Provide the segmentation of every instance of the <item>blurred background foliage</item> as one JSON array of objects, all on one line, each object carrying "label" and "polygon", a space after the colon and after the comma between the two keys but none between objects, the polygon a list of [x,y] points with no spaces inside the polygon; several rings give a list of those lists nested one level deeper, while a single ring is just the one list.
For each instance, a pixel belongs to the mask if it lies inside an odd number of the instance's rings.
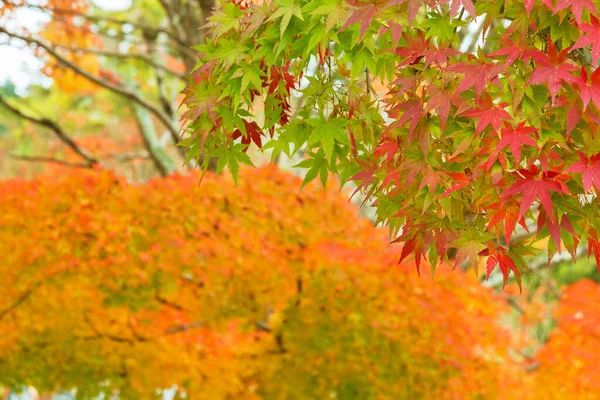
[{"label": "blurred background foliage", "polygon": [[[191,48],[203,41],[202,29],[215,2],[206,0],[191,2],[180,0],[134,0],[115,11],[100,2],[53,0],[48,1],[0,0],[0,49],[17,49],[27,60],[26,79],[12,79],[10,72],[0,84],[0,179],[52,179],[73,174],[73,170],[92,169],[99,165],[130,183],[141,183],[177,172],[186,174],[185,154],[177,147],[180,93],[189,81],[186,73],[193,68],[196,59]],[[502,391],[496,369],[480,380],[490,379],[491,390],[462,379],[452,380],[428,354],[435,351],[427,342],[437,343],[433,337],[420,336],[419,326],[392,327],[377,332],[365,317],[375,312],[378,285],[388,285],[398,279],[406,279],[402,300],[415,303],[411,318],[418,321],[426,313],[409,287],[427,291],[441,290],[427,275],[418,279],[414,270],[403,270],[397,279],[392,275],[370,287],[361,287],[374,278],[365,271],[381,262],[393,271],[390,261],[373,260],[370,255],[337,248],[320,247],[315,243],[305,257],[314,257],[312,265],[323,276],[309,292],[315,303],[302,312],[292,311],[294,302],[279,304],[279,316],[286,315],[285,333],[296,347],[295,358],[283,358],[254,370],[264,396],[291,398],[325,398],[324,386],[334,381],[336,398],[371,398],[381,390],[371,376],[359,374],[374,362],[366,352],[375,352],[382,365],[377,373],[388,377],[385,388],[400,398],[427,398],[426,393],[441,391],[445,397],[453,384],[465,393],[481,390],[481,398],[491,398]],[[595,331],[596,311],[586,308],[598,294],[599,273],[595,264],[583,254],[574,262],[569,258],[554,259],[549,269],[545,260],[531,259],[532,266],[537,272],[526,278],[522,295],[514,283],[502,291],[502,276],[498,273],[480,283],[457,272],[457,276],[440,279],[442,287],[447,278],[457,293],[434,300],[447,302],[472,290],[492,303],[482,286],[491,287],[495,304],[504,307],[500,318],[511,339],[490,339],[490,343],[511,354],[523,370],[533,371],[529,379],[511,372],[512,385],[507,390],[530,389],[531,398],[592,398],[597,346]],[[420,394],[401,392],[411,385],[400,379],[416,379],[386,365],[392,362],[410,370],[413,361],[400,360],[409,353],[412,340],[419,341],[424,372],[415,369],[415,374],[430,374],[425,382],[414,387]],[[241,195],[248,204],[235,203],[243,212],[255,212],[260,200],[270,206],[277,198],[257,199],[249,178],[237,193],[229,183],[212,183],[216,193],[223,184],[234,201]],[[323,298],[339,279],[332,271],[340,272],[352,265],[358,276],[349,298]],[[465,327],[478,321],[455,315],[454,319],[431,322],[429,336],[457,326]],[[32,194],[12,181],[0,193],[9,206]],[[26,345],[8,341],[0,345],[20,365],[28,365]],[[320,221],[286,219],[298,231],[314,230],[329,239],[330,233]],[[235,372],[229,372],[236,384],[215,386],[215,390],[256,390],[252,382],[241,384]],[[272,183],[285,178],[262,174],[259,193],[277,192]],[[325,195],[313,188],[308,193],[313,209],[300,208],[306,214],[323,210],[313,200]],[[349,229],[343,235],[350,236],[356,220],[343,216],[330,222]],[[314,320],[320,303],[333,302],[328,319]],[[5,253],[24,245],[12,234],[5,238]],[[325,359],[327,343],[338,343],[339,358]],[[256,164],[266,163],[269,157],[251,148],[248,153]],[[246,328],[233,332],[248,335],[256,325],[256,318],[245,320]],[[341,199],[321,199],[327,210],[340,206]],[[194,186],[189,181],[179,189],[183,197],[206,194],[184,192]],[[219,210],[230,206],[224,195],[216,195]],[[66,371],[64,375],[52,375],[58,383],[72,384]],[[287,382],[273,377],[286,370],[294,371]],[[295,163],[282,157],[276,162],[283,170]],[[224,365],[216,364],[222,374],[233,368],[229,358]],[[147,188],[149,199],[153,188],[168,191],[168,182]],[[66,211],[79,204],[65,194]],[[304,369],[309,364],[317,373],[307,380]],[[26,376],[16,376],[9,383],[27,384]],[[168,342],[162,350],[175,348],[184,354],[186,349]],[[63,333],[60,326],[49,326],[55,336]],[[175,199],[158,197],[168,208]],[[260,255],[263,242],[249,247]],[[45,390],[51,389],[52,382],[38,380]],[[363,234],[355,236],[369,241],[370,226]],[[384,237],[373,246],[384,252]],[[10,270],[15,266],[5,259],[0,265]],[[56,192],[68,192],[65,180]],[[127,304],[131,299],[123,298],[113,306]],[[440,314],[452,311],[439,306],[435,311]],[[72,178],[71,185],[80,184],[82,177]],[[10,193],[19,195],[10,202],[6,199]],[[245,244],[240,242],[238,251],[243,255]],[[252,398],[244,391],[236,398]],[[559,365],[550,371],[543,365]],[[279,212],[290,213],[293,205]],[[361,347],[365,340],[374,347]],[[394,347],[400,339],[405,347]],[[193,211],[182,216],[192,219]],[[252,351],[268,352],[271,347]],[[52,189],[43,194],[52,198]],[[316,342],[312,333],[323,339]],[[57,368],[50,362],[46,368]]]}]

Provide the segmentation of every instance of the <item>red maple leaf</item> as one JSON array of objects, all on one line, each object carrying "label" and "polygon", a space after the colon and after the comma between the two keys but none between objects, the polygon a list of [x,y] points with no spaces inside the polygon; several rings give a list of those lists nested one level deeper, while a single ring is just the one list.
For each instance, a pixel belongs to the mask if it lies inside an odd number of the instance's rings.
[{"label": "red maple leaf", "polygon": [[582,178],[584,189],[587,193],[593,185],[600,192],[600,152],[588,158],[588,157],[580,151],[578,153],[581,161],[574,164],[567,169],[566,172],[577,172],[582,173]]},{"label": "red maple leaf", "polygon": [[451,193],[455,191],[459,190],[469,185],[472,181],[471,177],[470,177],[463,173],[450,172],[445,173],[452,178],[454,182],[445,192],[438,197],[438,199],[446,197]]},{"label": "red maple leaf", "polygon": [[541,209],[538,216],[537,227],[538,236],[541,231],[544,224],[545,224],[555,244],[559,254],[561,253],[561,245],[560,226],[557,221],[547,218],[548,215],[545,210]]},{"label": "red maple leaf", "polygon": [[409,159],[402,162],[401,168],[404,170],[408,170],[405,180],[405,185],[410,185],[416,178],[417,174],[421,174],[421,178],[419,181],[419,190],[428,185],[432,196],[438,184],[443,184],[442,173],[431,168],[431,167],[424,159],[414,160]]},{"label": "red maple leaf", "polygon": [[569,63],[568,56],[569,48],[565,49],[559,53],[549,36],[547,47],[547,54],[540,51],[531,51],[531,57],[539,66],[535,68],[527,85],[531,85],[546,82],[552,98],[552,102],[554,103],[558,91],[562,88],[563,82],[572,82],[573,80],[571,73],[578,68],[574,65]]},{"label": "red maple leaf", "polygon": [[446,64],[449,56],[455,56],[461,53],[457,50],[452,48],[446,47],[438,48],[434,46],[430,46],[430,48],[425,54],[425,60],[424,67],[427,68],[433,63],[437,64],[438,66]]},{"label": "red maple leaf", "polygon": [[495,268],[498,265],[503,275],[503,288],[505,287],[508,281],[510,271],[512,270],[514,274],[518,277],[520,276],[520,272],[511,258],[508,254],[507,249],[501,246],[497,246],[492,243],[490,243],[488,247],[478,254],[480,255],[489,257],[486,263],[486,279],[489,279],[490,274]]},{"label": "red maple leaf", "polygon": [[399,147],[398,140],[389,135],[385,135],[380,139],[379,143],[374,152],[375,158],[379,158],[385,155],[387,163],[391,163],[394,157],[398,153]]},{"label": "red maple leaf", "polygon": [[398,114],[398,110],[405,110],[400,118],[395,121],[391,126],[392,128],[400,126],[409,121],[410,121],[409,132],[412,133],[415,129],[423,114],[423,103],[422,99],[413,99],[399,104],[392,108],[389,113],[390,117],[394,117]]},{"label": "red maple leaf", "polygon": [[423,59],[429,50],[430,44],[430,39],[425,39],[423,31],[418,31],[416,37],[404,33],[402,36],[407,43],[407,45],[402,47],[397,47],[394,51],[395,54],[401,57],[407,57],[397,66],[400,67],[411,64],[415,64],[419,62],[422,57]]},{"label": "red maple leaf", "polygon": [[567,139],[569,139],[571,134],[573,130],[581,119],[582,113],[578,104],[570,104],[567,114]]},{"label": "red maple leaf", "polygon": [[340,30],[343,30],[352,25],[358,22],[361,22],[360,31],[360,37],[361,39],[373,20],[379,12],[383,10],[383,7],[387,1],[385,0],[376,0],[369,2],[363,2],[355,0],[346,0],[349,4],[357,8],[352,14]]},{"label": "red maple leaf", "polygon": [[580,31],[588,33],[587,35],[580,37],[577,41],[572,47],[571,50],[573,50],[592,45],[591,50],[592,62],[594,66],[597,66],[597,62],[600,58],[600,21],[593,16],[591,18],[591,24],[581,24],[579,27]]},{"label": "red maple leaf", "polygon": [[589,234],[588,239],[588,260],[590,256],[593,252],[595,258],[598,270],[600,271],[600,243],[597,236],[596,232],[592,230],[591,230],[587,233]]},{"label": "red maple leaf", "polygon": [[424,246],[423,236],[420,230],[415,231],[413,226],[406,225],[404,228],[404,233],[391,243],[404,242],[398,264],[402,263],[403,260],[407,258],[413,251],[418,274],[420,275],[420,269],[421,257],[426,261]]},{"label": "red maple leaf", "polygon": [[570,193],[567,187],[561,180],[566,178],[561,174],[555,171],[540,172],[537,166],[533,165],[530,169],[520,169],[517,174],[519,180],[502,192],[501,197],[504,202],[510,197],[518,194],[522,194],[518,219],[520,219],[527,212],[535,200],[539,198],[541,204],[552,220],[553,217],[553,208],[550,191],[568,194]]},{"label": "red maple leaf", "polygon": [[500,41],[503,44],[501,48],[495,52],[489,54],[488,57],[506,56],[505,65],[506,66],[513,64],[517,60],[522,60],[527,63],[530,57],[529,52],[525,47],[510,40],[505,38],[501,38]]},{"label": "red maple leaf", "polygon": [[521,149],[524,144],[532,147],[539,148],[536,142],[530,135],[537,132],[537,129],[533,127],[526,127],[524,122],[519,123],[517,127],[512,127],[509,123],[505,122],[504,124],[504,128],[500,131],[501,139],[497,145],[496,150],[498,152],[509,146],[517,164],[519,164],[521,155]]},{"label": "red maple leaf", "polygon": [[477,98],[480,97],[488,83],[493,83],[500,87],[501,87],[498,78],[498,74],[502,72],[503,65],[499,63],[488,63],[478,60],[477,64],[461,63],[447,67],[448,72],[449,71],[460,73],[465,75],[456,89],[457,93],[461,93],[473,87]]},{"label": "red maple leaf", "polygon": [[399,76],[390,84],[394,86],[387,95],[393,95],[396,97],[401,97],[405,93],[411,93],[415,91],[416,85],[416,76]]},{"label": "red maple leaf", "polygon": [[440,119],[440,127],[442,131],[445,130],[446,125],[451,106],[451,98],[453,94],[445,90],[435,86],[431,87],[431,92],[433,92],[433,96],[428,100],[425,109],[426,113],[435,109]]},{"label": "red maple leaf", "polygon": [[[576,85],[579,90],[580,96],[583,104],[583,108],[584,112],[591,99],[597,107],[600,107],[600,69],[596,69],[592,74],[589,79],[586,71],[582,66],[581,71],[581,77],[573,77],[572,82]],[[600,37],[598,40],[600,44]]]},{"label": "red maple leaf", "polygon": [[358,160],[356,161],[361,165],[363,169],[350,178],[349,180],[355,181],[359,181],[361,182],[358,186],[356,190],[354,191],[350,197],[351,200],[358,191],[362,190],[360,189],[366,188],[370,186],[373,180],[375,174],[378,170],[377,165]]},{"label": "red maple leaf", "polygon": [[[244,125],[246,131],[244,135],[238,128],[232,134],[232,139],[235,140],[241,137],[242,138],[241,143],[249,145],[253,142],[257,145],[258,148],[262,148],[262,143],[261,136],[264,134],[256,122],[248,122],[247,120],[243,120]],[[248,150],[248,146],[242,151],[246,152]]]},{"label": "red maple leaf", "polygon": [[494,104],[490,96],[486,93],[480,100],[478,103],[478,107],[470,110],[462,115],[464,116],[478,118],[478,120],[475,131],[476,136],[480,133],[490,124],[495,131],[500,129],[503,120],[511,120],[510,114],[503,109],[509,104],[505,103]]},{"label": "red maple leaf", "polygon": [[382,25],[378,34],[378,37],[382,35],[389,30],[391,33],[392,37],[394,41],[394,46],[398,46],[397,45],[399,41],[402,36],[402,25],[399,24],[391,20],[387,20],[386,23],[388,25]]},{"label": "red maple leaf", "polygon": [[[536,0],[524,0],[524,4],[526,9],[527,17],[529,17],[530,13],[531,10],[535,1]],[[549,9],[553,9],[553,7],[552,0],[541,0],[543,4],[545,4]]]},{"label": "red maple leaf", "polygon": [[595,6],[592,0],[559,0],[554,8],[554,15],[563,10],[570,7],[573,13],[578,24],[581,24],[582,12],[584,8],[590,11],[593,16],[596,15],[597,11]]},{"label": "red maple leaf", "polygon": [[451,2],[450,11],[450,15],[453,19],[455,17],[462,6],[473,18],[477,17],[476,11],[472,0],[443,0],[437,4],[444,4],[449,1]]},{"label": "red maple leaf", "polygon": [[519,207],[517,201],[508,201],[506,202],[497,202],[487,207],[487,210],[497,210],[493,215],[487,225],[488,229],[493,226],[502,221],[504,221],[504,225],[505,243],[508,244],[516,226],[517,222],[528,232],[529,232],[526,222],[523,217],[519,217]]}]

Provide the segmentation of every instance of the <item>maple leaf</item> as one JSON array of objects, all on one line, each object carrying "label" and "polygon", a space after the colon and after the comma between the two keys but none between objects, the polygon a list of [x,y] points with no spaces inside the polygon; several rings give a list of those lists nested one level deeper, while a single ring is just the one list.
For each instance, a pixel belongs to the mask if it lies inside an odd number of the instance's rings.
[{"label": "maple leaf", "polygon": [[539,148],[536,142],[530,135],[537,132],[537,129],[533,127],[526,127],[524,122],[519,123],[517,127],[512,127],[509,123],[505,122],[504,124],[504,128],[500,131],[501,139],[497,145],[496,151],[498,152],[509,146],[517,164],[520,164],[521,151],[522,145],[526,145],[540,149]]},{"label": "maple leaf", "polygon": [[498,63],[487,63],[478,60],[477,64],[462,63],[454,65],[448,66],[446,70],[458,73],[464,74],[464,76],[456,90],[459,94],[473,87],[478,99],[489,82],[501,87],[497,76],[503,70],[503,65]]},{"label": "maple leaf", "polygon": [[408,100],[395,106],[391,111],[390,116],[395,115],[397,110],[406,110],[399,119],[392,124],[391,127],[396,127],[402,125],[410,120],[409,132],[412,133],[415,129],[421,118],[423,114],[423,103],[422,99],[414,99],[412,100]]},{"label": "maple leaf", "polygon": [[496,132],[502,125],[502,121],[512,119],[509,113],[504,109],[509,103],[502,103],[495,105],[489,95],[486,93],[480,100],[478,103],[478,107],[470,110],[464,113],[462,116],[478,118],[478,120],[475,131],[476,136],[479,134],[490,124]]},{"label": "maple leaf", "polygon": [[361,39],[377,14],[382,10],[386,0],[375,0],[371,2],[362,2],[355,0],[346,0],[349,4],[357,8],[350,16],[349,18],[340,30],[343,30],[352,25],[358,22],[361,22],[360,31],[360,37]]},{"label": "maple leaf", "polygon": [[508,244],[516,226],[517,222],[528,232],[529,232],[526,222],[523,217],[519,217],[519,207],[517,201],[510,201],[504,202],[497,202],[487,207],[487,210],[497,210],[490,219],[487,227],[488,229],[493,226],[502,221],[504,221],[504,225],[505,243]]},{"label": "maple leaf", "polygon": [[361,189],[366,188],[370,186],[373,180],[374,176],[377,171],[377,166],[373,164],[365,163],[361,163],[361,165],[364,169],[352,176],[349,180],[355,181],[359,181],[361,182],[356,189],[349,198],[352,199],[356,193],[360,191]]},{"label": "maple leaf", "polygon": [[394,157],[398,153],[399,147],[398,140],[388,135],[384,135],[380,140],[378,145],[375,150],[374,154],[375,158],[379,158],[386,155],[386,161],[390,164]]},{"label": "maple leaf", "polygon": [[592,0],[559,0],[554,8],[554,15],[563,10],[570,7],[573,13],[578,24],[581,24],[582,14],[583,9],[587,9],[594,17],[597,13],[596,8]]},{"label": "maple leaf", "polygon": [[495,268],[497,264],[503,275],[503,289],[508,282],[510,270],[511,272],[512,270],[516,277],[520,277],[521,274],[515,263],[508,254],[507,249],[501,246],[497,246],[490,244],[487,248],[480,252],[479,255],[488,257],[486,264],[486,279],[489,279],[490,274]]},{"label": "maple leaf", "polygon": [[440,0],[437,5],[441,5],[446,4],[449,2],[451,3],[450,8],[450,15],[453,19],[457,15],[461,7],[462,6],[473,18],[477,17],[476,11],[472,0]]},{"label": "maple leaf", "polygon": [[474,237],[472,233],[464,237],[451,242],[450,247],[459,248],[455,256],[454,269],[468,258],[470,265],[474,270],[476,275],[478,275],[478,256],[485,247],[485,245],[480,242],[480,237]]},{"label": "maple leaf", "polygon": [[[412,26],[412,23],[418,13],[419,9],[423,6],[424,2],[431,3],[431,1],[427,0],[391,0],[387,3],[386,8],[393,6],[402,4],[408,1],[408,10],[407,10],[409,25]],[[427,5],[433,5],[432,3]]]},{"label": "maple leaf", "polygon": [[[561,253],[561,246],[560,227],[557,221],[551,218],[547,218],[548,216],[547,212],[543,208],[539,212],[537,224],[537,228],[538,236],[542,228],[545,224],[555,244],[559,254]],[[548,261],[550,262],[550,258]]]},{"label": "maple leaf", "polygon": [[399,237],[390,243],[397,243],[404,242],[398,264],[400,264],[412,253],[414,253],[414,259],[418,274],[420,275],[420,270],[421,258],[426,260],[424,249],[423,235],[420,230],[414,231],[414,226],[407,225],[404,229],[404,233]]},{"label": "maple leaf", "polygon": [[410,185],[416,178],[417,174],[421,174],[421,178],[419,181],[419,190],[428,185],[432,196],[438,184],[443,184],[442,173],[433,169],[423,158],[419,160],[406,160],[401,163],[401,168],[408,171],[405,180],[405,185]]},{"label": "maple leaf", "polygon": [[444,131],[447,123],[447,121],[451,106],[451,100],[452,94],[447,91],[436,86],[434,86],[431,91],[433,95],[427,102],[425,109],[426,113],[435,109],[440,119],[440,127],[442,131]]},{"label": "maple leaf", "polygon": [[420,149],[423,153],[424,157],[427,158],[429,150],[430,132],[426,125],[423,124],[418,126],[414,131],[410,132],[407,140],[408,144],[412,144],[414,141],[418,141]]},{"label": "maple leaf", "polygon": [[600,192],[600,152],[588,158],[585,154],[580,151],[578,153],[581,161],[574,164],[567,169],[566,172],[575,172],[582,173],[582,178],[584,190],[587,192],[594,186]]},{"label": "maple leaf", "polygon": [[425,52],[425,58],[424,67],[427,68],[434,63],[438,65],[438,66],[446,64],[449,56],[459,55],[460,53],[458,50],[451,48],[446,47],[438,48],[434,46],[430,46],[429,50]]},{"label": "maple leaf", "polygon": [[515,42],[505,38],[501,38],[500,41],[503,45],[500,49],[492,53],[488,54],[488,57],[506,56],[505,67],[513,64],[517,60],[522,60],[526,63],[528,63],[530,57],[529,52],[524,46],[516,43]]},{"label": "maple leaf", "polygon": [[398,47],[393,50],[395,54],[401,57],[407,58],[401,62],[397,67],[401,67],[406,65],[418,63],[421,58],[425,57],[429,49],[430,39],[425,39],[424,32],[420,30],[417,33],[416,37],[405,33],[402,36],[407,43],[407,45],[402,47]]},{"label": "maple leaf", "polygon": [[560,179],[565,179],[560,173],[553,171],[543,172],[541,173],[537,166],[533,165],[530,169],[522,169],[518,171],[519,180],[502,192],[501,197],[503,201],[512,196],[518,194],[522,194],[518,219],[522,218],[529,209],[535,200],[539,198],[541,204],[552,220],[553,217],[553,207],[550,192],[551,191],[567,194],[571,194],[566,186]]},{"label": "maple leaf", "polygon": [[[529,17],[530,13],[531,10],[535,1],[536,0],[524,0],[524,4],[526,9],[527,17]],[[554,7],[552,3],[552,0],[541,0],[543,4],[545,4],[548,8],[552,10]]]},{"label": "maple leaf", "polygon": [[397,97],[401,97],[405,93],[411,93],[415,91],[416,87],[416,76],[399,76],[393,81],[392,81],[391,85],[398,86],[391,90],[388,94],[393,94]]},{"label": "maple leaf", "polygon": [[580,37],[576,42],[571,48],[571,51],[577,49],[585,47],[592,45],[591,49],[591,53],[593,66],[597,66],[600,58],[600,21],[596,17],[592,16],[591,19],[592,24],[581,24],[579,27],[580,30],[587,33],[587,35]]},{"label": "maple leaf", "polygon": [[570,104],[567,114],[567,139],[569,139],[572,132],[582,117],[582,113],[579,104]]},{"label": "maple leaf", "polygon": [[451,172],[445,173],[452,178],[455,183],[442,194],[437,198],[442,198],[446,197],[451,193],[455,191],[459,190],[467,186],[473,182],[481,173],[479,170],[474,173],[469,171],[465,173]]},{"label": "maple leaf", "polygon": [[[581,77],[573,77],[572,82],[576,84],[577,88],[579,89],[580,97],[582,101],[583,105],[583,110],[585,111],[591,99],[597,107],[600,107],[600,69],[597,69],[594,71],[589,79],[586,71],[582,66],[581,71]],[[600,37],[599,39],[598,38],[600,44]]]},{"label": "maple leaf", "polygon": [[402,26],[399,24],[391,20],[387,20],[386,25],[382,25],[378,34],[378,37],[382,35],[389,30],[391,32],[392,38],[394,42],[394,47],[396,47],[398,43],[402,36]]},{"label": "maple leaf", "polygon": [[569,48],[565,49],[559,53],[555,46],[548,36],[547,50],[547,54],[540,51],[531,51],[531,56],[540,66],[535,68],[527,85],[531,85],[546,82],[551,95],[552,101],[554,103],[558,91],[562,88],[563,82],[572,82],[574,77],[570,74],[578,68],[569,62],[568,56]]},{"label": "maple leaf", "polygon": [[595,231],[591,231],[587,234],[589,234],[588,239],[588,260],[592,253],[594,254],[594,255],[598,270],[600,271],[600,243],[598,239],[597,235]]},{"label": "maple leaf", "polygon": [[248,146],[243,150],[245,152],[249,149],[248,145],[249,145],[253,142],[257,145],[258,149],[262,147],[262,143],[261,136],[264,134],[256,122],[248,122],[247,120],[243,120],[246,132],[242,134],[241,130],[237,129],[232,133],[232,139],[235,140],[242,137],[241,143]]}]

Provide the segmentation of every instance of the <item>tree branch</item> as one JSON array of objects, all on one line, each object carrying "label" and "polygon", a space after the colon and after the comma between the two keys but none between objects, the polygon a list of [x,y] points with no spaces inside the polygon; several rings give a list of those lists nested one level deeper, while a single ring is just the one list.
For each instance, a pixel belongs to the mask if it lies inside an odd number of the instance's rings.
[{"label": "tree branch", "polygon": [[95,76],[84,70],[79,67],[59,54],[56,49],[46,43],[36,39],[9,32],[4,27],[0,26],[0,33],[3,33],[10,37],[22,40],[28,43],[37,45],[45,50],[51,55],[60,63],[69,68],[79,75],[98,85],[110,90],[134,102],[147,109],[159,119],[166,127],[169,131],[174,142],[178,143],[178,129],[168,115],[162,111],[159,107],[146,101],[141,95],[130,90],[115,85],[105,80]]},{"label": "tree branch", "polygon": [[172,70],[154,61],[148,56],[146,54],[136,53],[126,53],[114,52],[96,49],[84,48],[71,47],[59,45],[54,45],[54,47],[66,50],[72,52],[79,52],[121,59],[138,59],[148,64],[158,70],[166,72],[174,76],[183,81],[187,82],[187,78],[186,75]]},{"label": "tree branch", "polygon": [[35,286],[39,286],[37,285],[36,285],[32,288],[30,288],[24,292],[10,305],[6,308],[0,311],[0,320],[1,320],[7,315],[17,308],[28,299],[31,295]]},{"label": "tree branch", "polygon": [[87,168],[99,163],[97,159],[89,154],[77,145],[71,137],[64,132],[61,127],[51,120],[44,118],[36,118],[26,114],[11,105],[0,95],[0,105],[3,105],[7,110],[21,118],[36,124],[47,128],[53,131],[58,138],[73,151],[86,161]]},{"label": "tree branch", "polygon": [[10,158],[22,161],[39,162],[52,163],[61,165],[73,168],[92,168],[92,165],[85,163],[74,163],[50,157],[38,156],[21,156],[13,154],[8,155]]},{"label": "tree branch", "polygon": [[19,7],[25,7],[35,9],[46,12],[80,17],[93,22],[104,22],[122,25],[130,25],[138,29],[146,31],[165,34],[182,46],[188,47],[190,46],[167,29],[146,24],[138,22],[135,22],[107,16],[93,15],[74,10],[55,7],[51,7],[24,3],[20,4],[9,2],[5,0],[0,0],[4,3]]}]

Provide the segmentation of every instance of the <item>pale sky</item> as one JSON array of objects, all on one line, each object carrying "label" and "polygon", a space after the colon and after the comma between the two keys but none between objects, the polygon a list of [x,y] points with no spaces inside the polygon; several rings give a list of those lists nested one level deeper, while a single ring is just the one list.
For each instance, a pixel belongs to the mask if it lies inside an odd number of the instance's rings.
[{"label": "pale sky", "polygon": [[[34,56],[33,52],[28,47],[15,45],[15,41],[9,46],[5,35],[0,34],[0,86],[10,80],[15,84],[19,94],[24,94],[27,87],[31,84],[43,84],[47,85],[51,84],[51,80],[43,75],[39,71],[42,66],[42,62]],[[48,19],[47,14],[33,9],[20,9],[16,11],[13,23],[6,23],[6,30],[14,29],[16,26],[25,27],[29,30],[34,32],[39,29],[39,25]],[[132,0],[93,0],[94,4],[105,9],[118,11],[126,9],[130,7]]]}]

